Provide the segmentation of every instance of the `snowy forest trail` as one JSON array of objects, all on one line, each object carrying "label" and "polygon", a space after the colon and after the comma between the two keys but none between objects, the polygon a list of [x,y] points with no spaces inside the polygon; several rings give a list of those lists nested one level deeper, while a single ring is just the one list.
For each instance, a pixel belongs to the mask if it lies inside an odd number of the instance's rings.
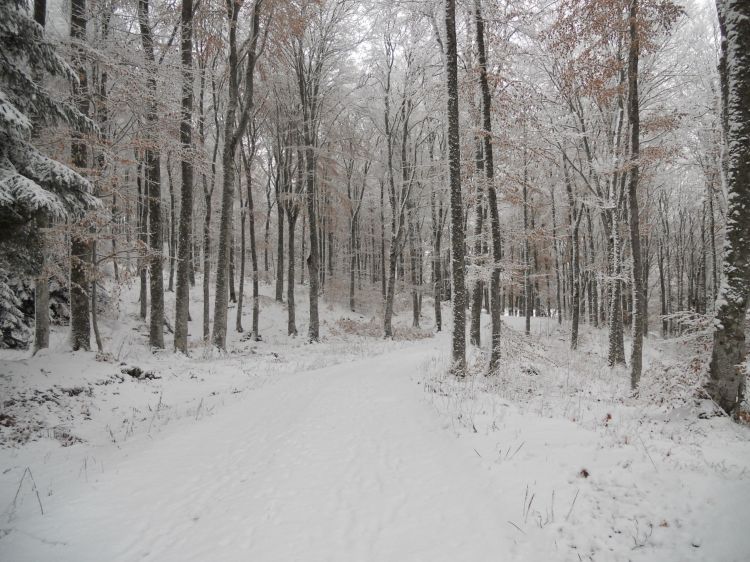
[{"label": "snowy forest trail", "polygon": [[19,562],[27,552],[34,559],[78,560],[492,560],[504,551],[498,496],[493,493],[474,452],[441,427],[438,415],[424,397],[418,374],[426,360],[437,353],[433,345],[416,345],[387,355],[315,371],[284,376],[203,421],[142,441],[116,466],[107,466],[95,483],[68,488],[55,495],[53,511],[0,541],[0,550]]}]

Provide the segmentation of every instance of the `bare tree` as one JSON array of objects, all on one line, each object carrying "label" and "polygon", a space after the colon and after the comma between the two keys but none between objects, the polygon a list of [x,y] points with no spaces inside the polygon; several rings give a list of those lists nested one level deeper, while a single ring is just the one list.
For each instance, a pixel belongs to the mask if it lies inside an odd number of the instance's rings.
[{"label": "bare tree", "polygon": [[240,100],[240,83],[243,79],[241,75],[242,65],[240,60],[237,37],[239,12],[243,4],[241,1],[227,0],[227,14],[229,31],[228,76],[228,99],[224,121],[224,144],[222,156],[222,166],[223,172],[221,218],[215,290],[214,322],[212,336],[213,345],[222,350],[226,349],[226,344],[230,246],[232,238],[232,222],[234,201],[235,165],[236,150],[245,131],[253,109],[254,75],[258,37],[260,8],[262,0],[255,0],[252,9],[250,37],[244,72],[244,97]]},{"label": "bare tree", "polygon": [[158,123],[157,103],[156,66],[152,31],[149,22],[149,0],[138,0],[138,16],[142,46],[148,66],[152,69],[147,78],[148,97],[146,118],[149,138],[145,151],[145,190],[148,195],[149,239],[151,254],[149,261],[149,286],[151,302],[149,329],[149,345],[154,348],[164,348],[163,326],[164,322],[164,287],[162,254],[163,250],[161,204],[161,164],[159,147],[156,138]]},{"label": "bare tree", "polygon": [[188,350],[188,334],[190,271],[191,257],[193,206],[193,174],[192,155],[193,147],[192,136],[193,90],[194,86],[192,60],[193,40],[193,0],[182,0],[181,23],[181,41],[180,45],[182,78],[181,113],[180,126],[180,139],[182,151],[181,162],[181,199],[179,231],[178,237],[176,301],[175,306],[175,335],[174,342],[175,350],[186,354]]},{"label": "bare tree", "polygon": [[459,376],[465,376],[466,360],[466,291],[464,279],[465,257],[465,237],[463,225],[463,208],[461,188],[458,86],[457,71],[457,55],[455,9],[455,0],[445,0],[446,50],[446,74],[447,96],[449,178],[450,192],[452,297],[453,319],[452,346],[452,372]]}]

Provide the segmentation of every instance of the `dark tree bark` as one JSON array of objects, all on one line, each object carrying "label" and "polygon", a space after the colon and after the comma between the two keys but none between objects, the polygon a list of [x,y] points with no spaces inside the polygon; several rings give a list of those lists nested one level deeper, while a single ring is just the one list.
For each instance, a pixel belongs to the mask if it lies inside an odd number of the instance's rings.
[{"label": "dark tree bark", "polygon": [[[215,141],[213,149],[211,163],[211,180],[209,184],[205,171],[201,175],[205,212],[203,224],[203,328],[202,332],[204,341],[208,342],[210,338],[210,272],[212,203],[216,180],[216,174],[219,143]],[[200,72],[199,121],[199,135],[201,144],[204,148],[206,143],[205,128],[205,108],[204,104],[205,86],[206,61],[199,60]],[[216,90],[215,80],[212,74],[211,81],[212,96],[214,111],[214,119],[217,139],[220,133],[220,125],[218,117],[218,96]]]},{"label": "dark tree bark", "polygon": [[554,187],[551,187],[551,210],[552,226],[553,248],[555,263],[556,287],[556,299],[557,315],[558,325],[562,324],[561,282],[561,280],[557,234],[556,215],[556,209],[554,191]]},{"label": "dark tree bark", "polygon": [[464,376],[466,369],[466,311],[465,266],[465,237],[463,225],[463,208],[461,188],[459,114],[457,68],[457,51],[455,13],[455,0],[445,0],[447,113],[448,119],[448,158],[449,166],[451,229],[451,262],[453,318],[452,347],[452,372],[459,376]]},{"label": "dark tree bark", "polygon": [[[476,265],[480,265],[483,249],[484,205],[484,190],[482,185],[484,177],[480,181],[479,176],[484,176],[484,162],[482,152],[482,146],[479,138],[475,138],[476,149],[475,153],[475,169],[477,190],[475,208],[474,240],[473,255]],[[469,336],[470,344],[479,347],[481,343],[481,316],[484,287],[480,277],[474,283],[471,291],[470,308]]]},{"label": "dark tree bark", "polygon": [[586,215],[588,239],[589,250],[591,257],[591,265],[592,269],[591,273],[590,290],[591,295],[590,320],[594,327],[598,327],[600,316],[599,292],[595,266],[596,265],[595,258],[596,255],[595,250],[593,230],[590,207],[586,207]]},{"label": "dark tree bark", "polygon": [[138,265],[139,273],[139,315],[142,320],[147,319],[148,309],[148,279],[146,259],[148,242],[148,206],[147,201],[148,195],[144,183],[143,162],[138,154],[135,158],[138,160],[136,181],[138,197],[138,238],[140,246],[139,251]]},{"label": "dark tree bark", "polygon": [[500,268],[499,264],[502,257],[502,248],[499,213],[497,203],[497,197],[494,179],[494,166],[491,121],[491,100],[487,72],[487,57],[484,36],[484,21],[482,17],[480,0],[475,0],[475,16],[480,86],[482,102],[482,123],[484,170],[486,183],[485,188],[487,196],[490,218],[490,230],[492,246],[492,258],[490,289],[491,341],[491,351],[489,367],[489,372],[495,372],[498,366],[500,358],[500,348],[501,328],[503,309],[500,294],[501,290],[500,281]]},{"label": "dark tree bark", "polygon": [[243,198],[241,189],[239,193],[240,215],[240,263],[239,284],[238,291],[235,329],[239,333],[243,333],[242,319],[244,300],[244,286],[246,258],[246,238],[245,227],[247,220],[247,200]]},{"label": "dark tree bark", "polygon": [[[297,147],[296,151],[297,165],[297,175],[295,185],[292,191],[291,164],[291,156],[287,154],[284,169],[284,184],[287,194],[284,205],[287,218],[289,254],[287,262],[287,300],[288,322],[288,335],[295,336],[299,333],[296,326],[296,311],[294,282],[295,284],[295,227],[301,209],[298,199],[304,189],[303,171],[304,167],[304,156],[297,136]],[[304,244],[304,225],[303,225],[302,240]]]},{"label": "dark tree bark", "polygon": [[583,208],[576,205],[565,159],[563,159],[563,165],[567,196],[570,213],[570,238],[571,270],[570,274],[571,284],[571,309],[572,313],[571,336],[571,349],[575,350],[578,346],[578,340],[580,316],[581,294],[581,288],[579,231],[579,227],[583,212]]},{"label": "dark tree bark", "polygon": [[212,343],[217,349],[225,350],[228,313],[229,264],[231,247],[235,181],[235,163],[236,150],[245,131],[253,108],[254,73],[259,23],[260,0],[255,0],[253,8],[250,44],[245,62],[244,91],[244,99],[240,100],[241,65],[237,43],[238,17],[242,2],[227,0],[229,32],[229,70],[228,98],[224,122],[224,144],[222,156],[223,179],[222,184],[221,224],[219,234],[219,245],[215,291],[214,322],[212,336]]},{"label": "dark tree bark", "polygon": [[175,333],[174,342],[175,350],[187,354],[188,350],[189,290],[191,282],[193,213],[193,167],[190,155],[192,148],[193,80],[192,56],[193,42],[193,0],[182,0],[181,23],[181,44],[180,48],[181,58],[182,84],[180,132],[180,141],[182,150],[181,161],[181,201],[179,231],[178,235],[176,296],[175,311]]},{"label": "dark tree bark", "polygon": [[625,364],[623,337],[622,285],[622,281],[619,277],[621,273],[621,252],[619,230],[619,221],[617,217],[617,212],[613,212],[611,223],[612,232],[611,245],[611,264],[612,278],[610,297],[608,362],[610,366]]},{"label": "dark tree bark", "polygon": [[[83,229],[71,235],[70,309],[71,317],[71,342],[73,350],[90,350],[90,338],[91,328],[90,323],[88,266],[91,253],[90,243]],[[78,84],[73,86],[73,94],[79,111],[84,115],[88,115],[89,111],[87,72],[81,47],[76,45],[73,65],[78,77]],[[71,18],[70,35],[75,44],[86,42],[86,0],[71,0]],[[88,152],[86,143],[80,131],[75,130],[72,135],[71,154],[73,165],[79,169],[88,168]]]},{"label": "dark tree bark", "polygon": [[[49,348],[49,278],[47,270],[47,263],[46,252],[43,247],[41,254],[40,272],[35,281],[35,293],[34,297],[35,315],[35,329],[33,349],[34,354],[41,349]],[[34,0],[33,9],[34,21],[44,29],[46,22],[46,0]],[[40,213],[37,218],[37,227],[44,237],[49,224],[49,218],[46,213]],[[32,135],[38,136],[38,129],[35,125]],[[35,77],[36,81],[41,82],[41,77]],[[118,272],[115,266],[115,277]]]},{"label": "dark tree bark", "polygon": [[431,261],[432,267],[434,307],[436,330],[438,332],[442,331],[442,301],[443,295],[442,286],[443,282],[441,257],[442,253],[442,237],[444,224],[447,214],[443,208],[442,200],[437,204],[434,190],[431,194],[431,203],[433,246],[433,253]]},{"label": "dark tree bark", "polygon": [[[283,302],[284,258],[284,211],[279,201],[279,185],[276,186],[277,224],[277,254],[276,275],[275,298],[276,302]],[[276,164],[280,166],[281,163]],[[267,249],[268,244],[265,245]]]},{"label": "dark tree bark", "polygon": [[630,130],[631,163],[627,193],[631,253],[632,259],[633,307],[631,366],[631,388],[635,391],[640,381],[642,366],[643,341],[644,335],[645,297],[641,249],[640,224],[637,190],[639,178],[640,138],[640,109],[638,93],[639,39],[638,22],[639,0],[631,0],[630,9],[629,34],[630,41],[628,67],[628,107]]},{"label": "dark tree bark", "polygon": [[723,280],[716,313],[717,327],[715,333],[707,389],[714,401],[728,413],[737,413],[744,396],[746,374],[743,364],[746,357],[745,327],[750,293],[750,245],[747,237],[750,230],[750,113],[750,4],[742,0],[717,0],[717,7],[722,35],[722,55],[726,63],[726,70],[722,77],[722,90],[726,90],[725,110],[726,118],[725,124],[727,173],[727,190],[729,194],[726,233],[726,245],[723,264]]},{"label": "dark tree bark", "polygon": [[163,328],[164,324],[164,309],[163,264],[162,260],[163,242],[161,207],[160,155],[156,138],[156,133],[158,128],[157,89],[155,74],[156,66],[152,33],[149,22],[149,0],[138,0],[138,15],[141,39],[144,55],[151,70],[147,77],[148,100],[146,120],[148,129],[149,143],[145,149],[146,189],[148,196],[149,218],[149,239],[151,255],[149,261],[149,289],[151,301],[149,329],[149,346],[159,349],[164,348]]},{"label": "dark tree bark", "polygon": [[254,201],[252,191],[252,161],[255,151],[255,137],[252,138],[249,157],[244,154],[242,155],[245,169],[247,188],[247,209],[250,240],[253,296],[252,315],[252,336],[257,342],[260,338],[259,329],[259,273],[255,225]]},{"label": "dark tree bark", "polygon": [[524,270],[524,297],[525,335],[530,335],[530,326],[533,307],[532,301],[531,272],[531,261],[529,225],[528,175],[528,165],[526,152],[524,149],[524,160],[523,183],[523,229],[524,233],[523,242]]},{"label": "dark tree bark", "polygon": [[[384,307],[384,338],[393,338],[392,319],[396,288],[397,267],[403,241],[404,210],[408,197],[405,193],[405,185],[397,192],[395,184],[393,157],[393,133],[390,112],[391,73],[394,61],[394,54],[395,50],[389,35],[385,40],[386,61],[387,69],[384,97],[384,119],[387,161],[388,190],[391,207],[391,235],[388,265],[388,273]],[[383,188],[381,184],[381,197]]]},{"label": "dark tree bark", "polygon": [[235,256],[236,252],[234,232],[234,224],[232,224],[232,230],[230,238],[229,253],[229,272],[228,276],[229,290],[229,302],[236,303],[237,300],[235,286]]},{"label": "dark tree bark", "polygon": [[386,254],[385,249],[385,228],[384,205],[384,183],[381,179],[380,184],[380,270],[381,292],[384,302],[386,298],[386,292],[385,259]]},{"label": "dark tree bark", "polygon": [[174,292],[174,279],[176,260],[176,251],[177,247],[176,236],[176,205],[170,155],[168,153],[166,167],[168,183],[168,190],[170,202],[169,213],[169,236],[168,241],[169,263],[169,278],[167,292]]}]

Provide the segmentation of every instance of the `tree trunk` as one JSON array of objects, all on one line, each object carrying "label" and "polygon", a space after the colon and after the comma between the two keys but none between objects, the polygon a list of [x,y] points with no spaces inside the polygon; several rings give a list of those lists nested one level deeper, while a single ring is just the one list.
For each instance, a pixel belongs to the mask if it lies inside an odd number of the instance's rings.
[{"label": "tree trunk", "polygon": [[[49,225],[49,217],[44,213],[40,213],[36,220],[38,229],[43,240],[39,272],[35,280],[34,304],[35,308],[35,330],[33,350],[34,355],[41,349],[49,348],[49,278],[47,270],[47,259],[45,250],[47,246],[46,231]],[[44,29],[46,22],[46,0],[34,0],[34,21]],[[38,137],[39,131],[36,122],[33,132],[34,137]],[[117,269],[115,260],[115,276],[117,280]],[[40,84],[42,77],[35,77]]]},{"label": "tree trunk", "polygon": [[[95,276],[91,283],[91,322],[95,338],[97,349],[100,354],[104,352],[103,344],[98,325],[97,294],[97,280]],[[93,271],[96,272],[97,260],[96,241],[94,240],[91,244],[91,262]]]},{"label": "tree trunk", "polygon": [[249,158],[245,157],[243,152],[243,160],[245,169],[247,189],[247,202],[248,222],[250,238],[250,243],[252,274],[253,299],[252,314],[252,338],[257,341],[260,339],[259,328],[259,272],[255,226],[255,222],[254,203],[252,191],[252,161],[255,151],[255,140],[253,139],[251,147],[251,153]]},{"label": "tree trunk", "polygon": [[294,287],[295,277],[295,227],[299,210],[295,208],[292,210],[287,210],[287,218],[288,238],[287,242],[288,248],[287,277],[287,300],[288,322],[288,335],[292,336],[296,336],[298,332],[296,327],[295,308],[295,291]]},{"label": "tree trunk", "polygon": [[[70,304],[71,326],[71,342],[73,350],[90,350],[90,337],[89,282],[87,272],[87,266],[91,253],[90,244],[83,229],[79,233],[73,232],[71,238]],[[74,67],[78,77],[78,84],[73,86],[73,94],[78,110],[84,115],[88,115],[89,109],[87,77],[86,68],[81,47],[75,47]],[[85,0],[71,0],[71,17],[70,36],[74,43],[82,43],[86,41],[87,10]],[[80,132],[75,130],[71,146],[71,157],[73,165],[79,169],[88,168],[88,156],[87,145]]]},{"label": "tree trunk", "polygon": [[386,293],[385,258],[386,254],[385,249],[385,229],[384,206],[384,183],[382,180],[380,183],[380,271],[381,291],[383,299],[386,300]]},{"label": "tree trunk", "polygon": [[236,303],[235,276],[235,255],[236,253],[234,233],[234,224],[232,224],[232,230],[230,239],[229,254],[229,273],[228,277],[229,285],[229,302]]},{"label": "tree trunk", "polygon": [[300,266],[300,284],[304,286],[305,278],[305,264],[306,242],[306,221],[307,213],[306,212],[302,213],[302,222],[301,243]]},{"label": "tree trunk", "polygon": [[410,265],[411,282],[412,288],[411,292],[412,296],[412,327],[416,328],[420,327],[420,304],[418,287],[419,283],[418,264],[422,257],[418,253],[416,241],[416,224],[417,220],[414,215],[416,213],[413,202],[410,197],[408,218],[409,222],[408,229],[409,229]]},{"label": "tree trunk", "polygon": [[304,131],[306,146],[305,162],[306,166],[306,194],[308,225],[310,251],[307,262],[309,277],[309,313],[310,317],[308,337],[311,342],[319,342],[319,315],[318,306],[320,279],[320,261],[316,204],[315,167],[315,158],[312,135],[312,125],[309,114],[304,118]]},{"label": "tree trunk", "polygon": [[571,334],[571,349],[574,350],[578,348],[578,339],[580,315],[581,296],[580,283],[580,259],[579,236],[579,227],[583,209],[577,209],[573,195],[571,182],[569,177],[565,159],[563,159],[563,167],[570,214],[571,273],[571,293],[572,297],[571,304],[572,317]]},{"label": "tree trunk", "polygon": [[459,115],[457,66],[457,50],[455,16],[455,0],[445,0],[446,44],[446,71],[448,134],[448,160],[449,164],[451,221],[451,260],[453,319],[452,346],[452,372],[459,376],[464,376],[466,372],[466,296],[464,276],[465,247],[463,223],[463,208],[461,188]]},{"label": "tree trunk", "polygon": [[148,242],[148,195],[144,183],[143,162],[139,157],[137,168],[138,169],[136,182],[138,195],[138,236],[140,245],[138,262],[140,287],[139,288],[140,317],[143,321],[147,318],[148,310],[148,279],[146,259]]},{"label": "tree trunk", "polygon": [[644,334],[645,298],[641,249],[639,209],[637,194],[639,176],[640,120],[640,109],[638,95],[639,44],[637,23],[639,0],[631,0],[629,28],[630,43],[628,67],[628,108],[631,133],[631,163],[627,194],[632,265],[633,293],[632,345],[631,358],[631,389],[635,390],[640,382],[642,367],[643,340]]},{"label": "tree trunk", "polygon": [[209,192],[206,186],[206,179],[204,174],[203,178],[204,188],[204,198],[205,214],[203,226],[203,328],[203,339],[207,342],[210,336],[210,276],[211,228],[210,228],[212,208],[212,200],[213,186]]},{"label": "tree trunk", "polygon": [[284,270],[283,266],[284,260],[284,216],[282,207],[278,199],[278,186],[277,188],[277,254],[276,275],[275,298],[276,302],[283,302],[283,288]]},{"label": "tree trunk", "polygon": [[715,307],[715,302],[718,297],[719,288],[718,273],[718,260],[716,246],[716,231],[714,209],[714,191],[713,182],[709,182],[707,188],[708,194],[708,212],[710,240],[712,259],[712,298]]},{"label": "tree trunk", "polygon": [[182,151],[181,162],[181,201],[178,240],[178,254],[175,311],[175,329],[174,342],[175,350],[187,354],[188,349],[189,291],[192,274],[193,189],[193,167],[190,152],[193,148],[192,137],[193,85],[192,51],[193,45],[193,0],[183,0],[181,16],[181,44],[180,48],[181,58],[182,82],[180,137]]},{"label": "tree trunk", "polygon": [[149,346],[159,349],[164,348],[163,326],[164,322],[164,299],[162,254],[163,250],[162,233],[160,165],[160,156],[157,139],[158,121],[157,106],[156,66],[152,33],[149,22],[149,0],[138,0],[138,14],[141,38],[145,58],[151,69],[147,77],[148,98],[146,119],[150,143],[145,150],[146,182],[146,191],[148,195],[149,219],[149,238],[151,254],[149,261],[150,292],[151,302],[149,332]]},{"label": "tree trunk", "polygon": [[555,261],[556,289],[556,300],[558,325],[562,325],[561,283],[560,266],[557,236],[556,217],[556,210],[554,192],[554,187],[551,187],[551,202],[552,224],[553,249]]},{"label": "tree trunk", "polygon": [[[436,329],[437,333],[442,330],[442,274],[441,251],[441,245],[443,221],[443,208],[442,203],[437,207],[435,194],[434,190],[431,194],[431,210],[433,237],[433,253],[431,261],[432,266],[434,309]],[[432,154],[430,160],[432,163]]]},{"label": "tree trunk", "polygon": [[619,277],[621,272],[620,257],[621,253],[619,235],[619,226],[616,211],[613,211],[611,220],[612,236],[611,240],[612,282],[610,302],[609,325],[609,338],[608,361],[610,366],[625,364],[623,337],[622,291],[622,283]]},{"label": "tree trunk", "polygon": [[351,311],[355,311],[355,278],[356,256],[356,244],[355,240],[356,236],[356,223],[357,217],[355,213],[352,213],[350,220],[350,252],[349,275],[349,307]]},{"label": "tree trunk", "polygon": [[172,174],[170,158],[168,154],[166,168],[167,168],[169,199],[170,197],[169,238],[168,246],[169,252],[169,271],[168,292],[174,292],[174,281],[177,244],[176,237],[176,217],[174,185]]},{"label": "tree trunk", "polygon": [[500,272],[499,264],[502,257],[500,222],[494,178],[494,166],[491,121],[491,98],[487,73],[487,57],[484,36],[484,21],[482,17],[480,0],[475,0],[475,12],[478,59],[480,74],[479,78],[482,97],[482,123],[484,170],[486,182],[485,189],[487,194],[490,217],[490,230],[492,245],[492,259],[490,289],[491,341],[491,353],[489,367],[489,372],[494,373],[499,365],[500,355],[500,344],[503,307],[501,299]]},{"label": "tree trunk", "polygon": [[243,333],[242,321],[242,317],[244,298],[244,285],[246,257],[246,238],[245,229],[247,214],[247,201],[244,201],[241,193],[240,194],[240,270],[237,300],[236,321],[235,328],[238,333]]},{"label": "tree trunk", "polygon": [[526,153],[524,150],[523,194],[523,203],[524,259],[524,303],[525,325],[525,335],[530,335],[530,325],[532,313],[532,293],[530,275],[531,263],[529,233],[529,228],[528,209],[529,205],[528,200],[528,183],[527,179],[528,171],[528,166]]},{"label": "tree trunk", "polygon": [[716,403],[728,413],[735,413],[743,400],[747,373],[743,366],[746,357],[745,328],[750,289],[750,245],[746,236],[750,229],[750,145],[747,141],[750,136],[750,4],[741,0],[717,0],[717,6],[722,36],[722,49],[726,62],[726,72],[722,79],[722,85],[727,91],[726,105],[727,125],[725,129],[726,145],[728,204],[725,251],[723,266],[723,282],[716,313],[717,325],[709,370],[707,390]]},{"label": "tree trunk", "polygon": [[244,93],[245,99],[238,119],[240,87],[240,64],[237,43],[237,21],[241,3],[232,3],[229,15],[229,93],[224,122],[224,144],[222,156],[223,175],[222,190],[221,221],[219,235],[219,247],[215,288],[214,322],[212,336],[213,346],[226,351],[226,340],[228,309],[228,281],[230,253],[231,249],[235,180],[234,162],[237,148],[244,133],[253,107],[253,85],[259,17],[260,2],[256,1],[253,7],[250,48],[247,55]]},{"label": "tree trunk", "polygon": [[[483,295],[484,289],[482,281],[479,277],[474,283],[471,292],[470,315],[470,323],[469,332],[470,344],[479,347],[481,344],[481,315]],[[475,209],[474,240],[473,255],[474,253],[475,266],[478,266],[481,259],[483,247],[482,240],[484,217],[484,206],[482,184],[483,182],[477,178],[476,184],[477,188]],[[479,143],[479,139],[475,139],[476,144],[475,169],[475,174],[478,176],[483,175],[483,171],[484,163],[482,153],[482,147]]]},{"label": "tree trunk", "polygon": [[[49,347],[49,327],[50,323],[49,314],[49,279],[47,269],[47,262],[46,253],[43,249],[41,253],[40,272],[35,281],[35,293],[34,297],[35,315],[35,331],[33,351],[34,354],[41,349],[45,349]],[[46,214],[40,214],[37,219],[37,226],[42,236],[46,236],[46,231],[49,221]]]}]

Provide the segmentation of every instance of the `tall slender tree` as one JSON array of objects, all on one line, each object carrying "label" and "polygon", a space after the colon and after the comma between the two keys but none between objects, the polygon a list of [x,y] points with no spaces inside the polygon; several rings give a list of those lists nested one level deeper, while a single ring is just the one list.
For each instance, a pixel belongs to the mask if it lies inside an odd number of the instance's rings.
[{"label": "tall slender tree", "polygon": [[226,1],[229,32],[228,73],[228,98],[224,121],[224,145],[222,155],[222,167],[223,171],[222,190],[221,219],[215,288],[214,322],[212,336],[213,345],[225,351],[228,314],[229,264],[232,235],[232,222],[235,194],[235,161],[237,148],[245,132],[254,107],[254,75],[258,37],[260,8],[262,0],[254,0],[252,9],[250,39],[244,68],[244,97],[240,98],[240,84],[243,80],[241,73],[242,65],[237,37],[239,12],[244,2],[233,0]]},{"label": "tall slender tree", "polygon": [[484,22],[481,6],[481,0],[474,0],[476,38],[478,54],[479,77],[482,105],[482,136],[485,182],[485,187],[487,195],[490,219],[490,228],[492,251],[490,286],[491,344],[489,371],[494,373],[499,365],[501,340],[502,308],[500,278],[500,261],[502,257],[502,244],[496,187],[494,177],[494,164],[492,134],[492,100],[490,92],[488,76],[487,50],[485,43]]},{"label": "tall slender tree", "polygon": [[452,371],[459,376],[464,376],[466,369],[466,310],[465,265],[465,237],[463,221],[463,207],[461,187],[459,112],[457,65],[457,54],[455,0],[445,0],[446,56],[447,113],[448,121],[448,153],[450,192],[452,302],[453,316],[452,347]]},{"label": "tall slender tree", "polygon": [[188,331],[190,275],[193,209],[193,169],[192,158],[193,146],[192,137],[193,91],[194,86],[192,58],[193,42],[193,0],[182,0],[181,21],[181,41],[180,46],[182,78],[180,137],[182,151],[181,164],[181,187],[180,218],[178,238],[177,267],[175,336],[174,341],[175,350],[188,353]]},{"label": "tall slender tree", "polygon": [[149,0],[138,0],[138,16],[142,46],[150,71],[146,77],[148,96],[146,115],[148,141],[145,150],[145,189],[148,200],[149,234],[150,257],[149,262],[149,290],[151,301],[149,324],[149,345],[154,348],[164,348],[164,307],[163,250],[163,235],[161,205],[161,166],[160,151],[157,139],[158,119],[156,69],[153,35],[149,19]]},{"label": "tall slender tree", "polygon": [[629,18],[629,37],[630,41],[628,63],[628,115],[630,130],[630,146],[631,156],[627,194],[627,203],[629,219],[630,245],[632,260],[633,304],[631,366],[631,389],[636,390],[641,376],[646,304],[645,297],[641,243],[638,192],[640,161],[640,109],[638,83],[640,48],[638,19],[639,15],[639,0],[631,0]]},{"label": "tall slender tree", "polygon": [[[91,250],[86,229],[78,228],[71,235],[71,271],[70,275],[71,327],[72,350],[90,350],[91,325],[90,321],[88,265]],[[78,76],[78,83],[74,84],[73,91],[78,110],[84,115],[89,116],[89,100],[87,74],[83,44],[86,40],[87,15],[86,8],[86,0],[71,0],[71,13],[70,36],[74,43],[74,67]],[[71,147],[71,156],[73,164],[79,169],[88,168],[88,155],[87,144],[80,129],[76,128],[73,133],[73,141]]]}]

